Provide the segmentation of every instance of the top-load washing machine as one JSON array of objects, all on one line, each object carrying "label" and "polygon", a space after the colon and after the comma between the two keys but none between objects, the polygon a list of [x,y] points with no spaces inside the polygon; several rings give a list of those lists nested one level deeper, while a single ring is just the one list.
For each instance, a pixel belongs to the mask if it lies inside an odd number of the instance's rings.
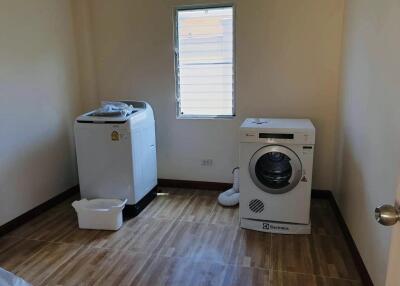
[{"label": "top-load washing machine", "polygon": [[242,124],[240,130],[240,227],[262,231],[282,233],[298,233],[306,234],[311,232],[310,213],[310,206],[312,179],[314,146],[315,142],[315,129],[311,121],[306,119],[247,118]]},{"label": "top-load washing machine", "polygon": [[136,215],[155,195],[155,188],[157,184],[157,172],[155,126],[153,110],[148,103],[139,101],[122,101],[115,104],[125,104],[130,107],[129,112],[123,114],[118,112],[102,113],[97,110],[86,113],[78,117],[75,122],[75,137],[81,197],[89,199],[101,198],[110,199],[127,199],[127,204],[123,212],[131,216]]}]

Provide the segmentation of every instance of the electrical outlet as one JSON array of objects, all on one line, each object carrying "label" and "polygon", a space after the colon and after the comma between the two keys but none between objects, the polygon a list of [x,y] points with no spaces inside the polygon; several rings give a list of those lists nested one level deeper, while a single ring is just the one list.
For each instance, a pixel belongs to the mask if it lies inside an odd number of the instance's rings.
[{"label": "electrical outlet", "polygon": [[211,159],[203,159],[201,162],[201,166],[206,167],[211,167],[213,164],[213,160]]}]

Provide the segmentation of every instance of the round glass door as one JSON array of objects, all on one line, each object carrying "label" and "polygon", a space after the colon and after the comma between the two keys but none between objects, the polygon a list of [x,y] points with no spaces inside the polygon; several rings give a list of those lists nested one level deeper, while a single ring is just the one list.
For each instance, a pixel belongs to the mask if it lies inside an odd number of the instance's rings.
[{"label": "round glass door", "polygon": [[300,160],[296,154],[288,148],[277,145],[263,147],[257,151],[253,156],[250,162],[249,167],[250,174],[253,181],[261,190],[274,194],[280,194],[288,192],[297,186],[301,178],[302,168]]}]

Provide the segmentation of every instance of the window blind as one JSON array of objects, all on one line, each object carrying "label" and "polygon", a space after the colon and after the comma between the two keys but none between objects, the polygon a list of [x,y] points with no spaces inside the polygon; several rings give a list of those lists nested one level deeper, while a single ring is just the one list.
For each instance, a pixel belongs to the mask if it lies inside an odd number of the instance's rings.
[{"label": "window blind", "polygon": [[234,72],[233,61],[234,57],[233,40],[233,7],[221,7],[219,8],[213,8],[182,10],[177,11],[176,67],[178,112],[178,116],[212,116],[230,116],[234,115]]}]

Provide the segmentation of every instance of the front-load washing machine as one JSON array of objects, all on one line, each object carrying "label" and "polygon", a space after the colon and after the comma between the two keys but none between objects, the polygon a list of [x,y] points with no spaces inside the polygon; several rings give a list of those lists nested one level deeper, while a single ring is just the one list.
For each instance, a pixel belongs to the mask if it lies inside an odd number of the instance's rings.
[{"label": "front-load washing machine", "polygon": [[306,234],[311,233],[310,210],[314,147],[315,141],[315,129],[310,119],[247,118],[242,124],[240,130],[240,225],[244,228],[268,232],[295,234]]}]

